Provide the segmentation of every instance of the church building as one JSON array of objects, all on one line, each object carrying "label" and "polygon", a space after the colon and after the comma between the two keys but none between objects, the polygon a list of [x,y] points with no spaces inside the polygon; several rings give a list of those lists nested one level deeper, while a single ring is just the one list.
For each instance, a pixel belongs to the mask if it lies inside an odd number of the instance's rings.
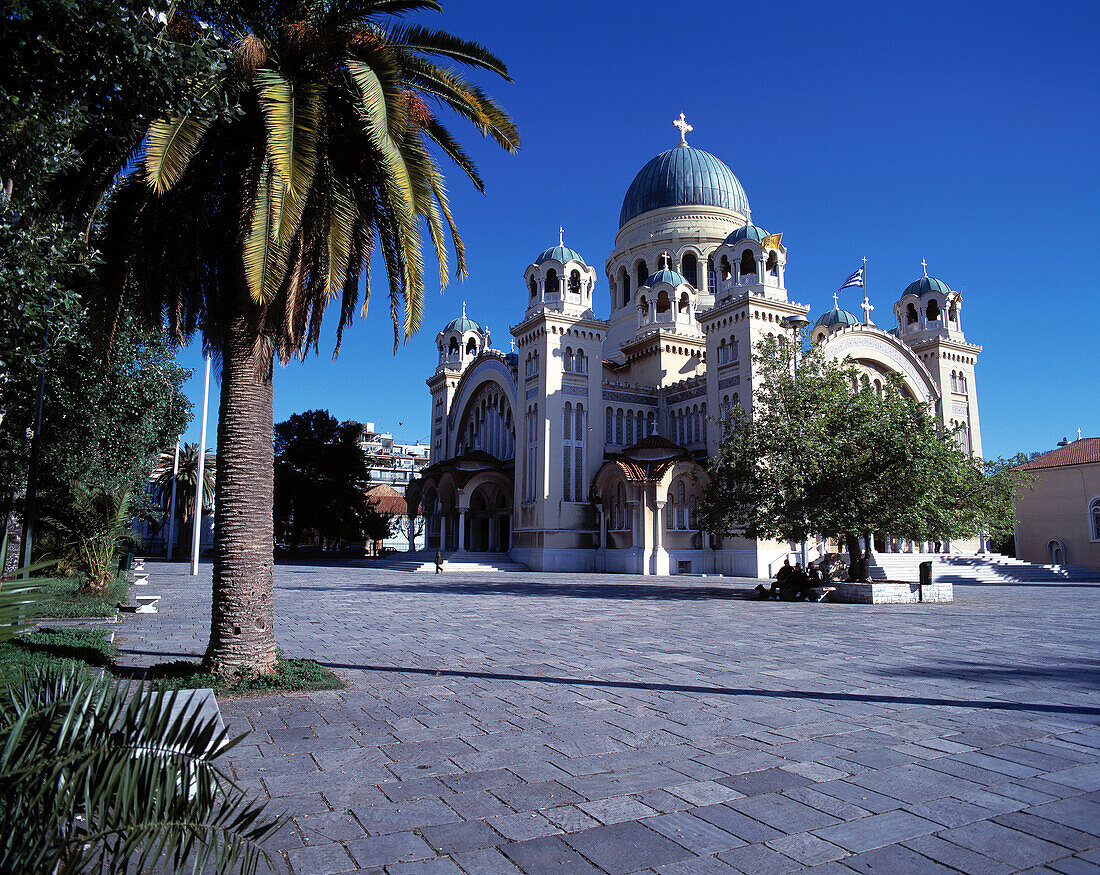
[{"label": "church building", "polygon": [[714,539],[701,529],[698,508],[707,480],[707,454],[718,442],[721,417],[736,404],[751,410],[756,377],[750,351],[764,335],[809,331],[810,342],[839,359],[851,359],[869,385],[882,386],[886,373],[900,374],[906,394],[932,405],[942,422],[974,456],[982,454],[974,364],[981,348],[965,341],[961,322],[962,296],[944,281],[924,275],[900,292],[888,330],[873,325],[866,297],[862,319],[836,306],[810,323],[808,306],[791,299],[786,284],[787,249],[780,237],[755,225],[742,183],[720,158],[686,143],[689,126],[680,115],[680,143],[653,158],[637,174],[624,196],[614,248],[604,262],[602,304],[596,313],[598,272],[560,238],[527,265],[516,290],[518,321],[511,328],[513,351],[495,350],[487,330],[464,312],[438,332],[438,366],[427,382],[431,397],[430,463],[406,491],[410,509],[425,516],[427,547],[447,552],[501,551],[534,570],[622,572],[659,575],[691,572],[770,577],[792,545],[727,537]]}]

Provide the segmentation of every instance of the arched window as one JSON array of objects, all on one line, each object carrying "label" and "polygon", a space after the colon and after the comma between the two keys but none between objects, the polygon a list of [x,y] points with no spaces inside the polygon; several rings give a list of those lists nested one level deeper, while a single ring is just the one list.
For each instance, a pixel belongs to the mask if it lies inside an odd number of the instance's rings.
[{"label": "arched window", "polygon": [[547,271],[545,285],[546,295],[557,295],[559,291],[559,281],[558,276],[555,270],[552,268]]},{"label": "arched window", "polygon": [[718,284],[716,271],[713,256],[708,256],[707,261],[707,275],[708,291],[712,294],[716,294],[718,290]]},{"label": "arched window", "polygon": [[685,278],[694,288],[698,288],[698,260],[696,255],[692,252],[688,252],[684,254],[681,263],[681,272]]},{"label": "arched window", "polygon": [[667,312],[670,308],[670,304],[667,291],[663,290],[659,292],[656,304],[656,310],[658,314]]},{"label": "arched window", "polygon": [[646,421],[647,425],[647,435],[656,434],[656,417],[655,413],[651,411],[652,412],[647,413]]},{"label": "arched window", "polygon": [[626,306],[630,300],[630,277],[625,267],[620,269],[620,274],[619,283],[622,293],[622,306]]},{"label": "arched window", "polygon": [[730,345],[730,355],[731,361],[739,361],[739,341],[735,338],[731,338]]},{"label": "arched window", "polygon": [[458,338],[452,337],[449,343],[448,351],[448,355],[452,357],[458,356],[460,348]]},{"label": "arched window", "polygon": [[927,318],[931,321],[935,321],[940,319],[940,307],[938,302],[934,297],[928,301],[926,310],[927,314]]},{"label": "arched window", "polygon": [[960,372],[959,376],[959,380],[960,392],[966,393],[968,388],[967,380],[965,374]]},{"label": "arched window", "polygon": [[720,278],[724,281],[729,279],[732,275],[732,269],[727,256],[723,255],[720,262],[719,271]]},{"label": "arched window", "polygon": [[1095,541],[1100,540],[1100,495],[1092,499],[1089,505],[1088,511],[1090,540]]},{"label": "arched window", "polygon": [[956,302],[952,302],[949,309],[948,316],[949,320],[953,323],[958,323],[958,308]]},{"label": "arched window", "polygon": [[678,308],[678,312],[682,314],[687,314],[689,310],[689,298],[687,292],[683,292],[680,297]]},{"label": "arched window", "polygon": [[641,260],[636,265],[635,272],[638,288],[642,287],[649,274],[647,268],[645,260]]},{"label": "arched window", "polygon": [[773,251],[769,253],[767,260],[766,267],[767,274],[773,277],[778,277],[778,257],[776,252]]},{"label": "arched window", "polygon": [[745,249],[740,260],[740,274],[743,279],[748,278],[755,278],[757,273],[757,265],[755,256],[751,249]]},{"label": "arched window", "polygon": [[648,315],[648,303],[647,299],[645,295],[640,297],[638,307],[640,313],[643,319]]},{"label": "arched window", "polygon": [[580,502],[586,500],[585,477],[585,466],[584,461],[587,435],[586,418],[583,404],[578,403],[575,410],[574,423],[574,438],[573,442],[574,460],[573,470],[574,474],[573,496],[575,501]]},{"label": "arched window", "polygon": [[677,512],[676,516],[677,527],[682,530],[687,529],[685,489],[683,479],[677,484],[676,503]]},{"label": "arched window", "polygon": [[466,347],[466,351],[467,355],[472,355],[476,354],[477,350],[477,343],[476,338],[472,337],[468,339]]},{"label": "arched window", "polygon": [[533,299],[537,296],[537,281],[535,277],[531,277],[529,284],[530,297]]},{"label": "arched window", "polygon": [[626,441],[625,445],[630,446],[636,443],[635,434],[635,413],[633,409],[626,411]]},{"label": "arched window", "polygon": [[621,446],[623,445],[624,411],[620,408],[616,410],[615,419],[615,438],[614,443]]},{"label": "arched window", "polygon": [[952,371],[950,376],[951,384],[951,390],[958,392],[958,384],[957,373],[954,371]]},{"label": "arched window", "polygon": [[619,484],[617,492],[617,500],[616,504],[617,514],[617,529],[622,530],[628,528],[627,517],[627,507],[625,497],[625,490],[622,484]]},{"label": "arched window", "polygon": [[614,443],[613,436],[613,409],[607,406],[606,410],[605,433],[605,443],[610,444]]},{"label": "arched window", "polygon": [[579,296],[581,291],[581,280],[579,272],[575,269],[570,272],[568,286],[568,292]]},{"label": "arched window", "polygon": [[907,305],[906,314],[906,320],[907,324],[913,324],[918,322],[919,317],[915,305],[911,302]]},{"label": "arched window", "polygon": [[578,349],[574,361],[574,366],[577,373],[585,374],[588,372],[587,359],[582,349]]},{"label": "arched window", "polygon": [[566,347],[563,357],[563,366],[565,371],[570,372],[574,371],[574,360],[572,347]]},{"label": "arched window", "polygon": [[564,501],[572,501],[572,485],[573,481],[572,470],[572,443],[573,425],[572,404],[567,401],[563,409],[563,418],[562,439],[563,453],[562,484],[562,497]]}]

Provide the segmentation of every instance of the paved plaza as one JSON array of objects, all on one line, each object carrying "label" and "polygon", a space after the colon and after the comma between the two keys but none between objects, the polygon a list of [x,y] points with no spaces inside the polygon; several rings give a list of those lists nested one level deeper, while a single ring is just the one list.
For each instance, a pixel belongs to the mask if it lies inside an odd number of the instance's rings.
[{"label": "paved plaza", "polygon": [[[873,606],[750,601],[751,580],[521,573],[428,575],[366,568],[280,565],[275,571],[278,638],[287,655],[315,657],[347,680],[347,690],[220,701],[232,730],[252,733],[230,756],[237,779],[293,816],[271,845],[276,871],[307,875],[363,870],[391,873],[683,873],[1100,871],[1100,584],[956,584],[954,604]],[[208,635],[210,566],[189,579],[184,565],[150,564],[149,592],[163,594],[159,615],[127,617],[117,639],[125,663],[133,665],[200,655]]]}]

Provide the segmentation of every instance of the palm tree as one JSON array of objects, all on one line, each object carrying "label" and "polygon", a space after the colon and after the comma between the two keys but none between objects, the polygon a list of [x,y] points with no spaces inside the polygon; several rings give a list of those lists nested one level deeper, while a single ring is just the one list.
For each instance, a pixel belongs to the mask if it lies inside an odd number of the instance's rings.
[{"label": "palm tree", "polygon": [[[198,475],[199,447],[194,443],[185,443],[180,446],[177,470],[175,478],[177,506],[182,522],[188,522],[194,513],[196,486]],[[160,501],[164,511],[168,512],[173,479],[173,454],[162,453],[153,474],[153,481],[160,491]],[[214,497],[215,487],[216,455],[207,452],[203,468],[202,504],[204,509],[212,505]]]},{"label": "palm tree", "polygon": [[466,275],[463,246],[447,203],[443,177],[429,147],[442,151],[483,191],[482,182],[471,160],[435,114],[440,107],[451,110],[510,152],[518,148],[518,132],[506,112],[449,65],[455,63],[508,76],[504,62],[476,43],[394,18],[400,13],[442,7],[434,0],[246,0],[222,5],[182,0],[169,29],[181,38],[211,27],[234,46],[220,91],[203,102],[204,110],[154,123],[141,150],[142,172],[122,182],[108,213],[104,302],[108,330],[127,297],[154,321],[164,314],[181,343],[200,330],[206,347],[220,358],[222,382],[215,495],[215,553],[211,636],[205,659],[208,668],[230,682],[243,667],[265,674],[274,668],[272,481],[272,365],[316,350],[325,307],[338,298],[339,322],[336,347],[357,309],[363,279],[365,309],[376,244],[385,267],[396,345],[420,326],[423,284],[420,222],[425,223],[439,263],[441,285],[447,284],[447,228],[455,249],[458,276]]}]

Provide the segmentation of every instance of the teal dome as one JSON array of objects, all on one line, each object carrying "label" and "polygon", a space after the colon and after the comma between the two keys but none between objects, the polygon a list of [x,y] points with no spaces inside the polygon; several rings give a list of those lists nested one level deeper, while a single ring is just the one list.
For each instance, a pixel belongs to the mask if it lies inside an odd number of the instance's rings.
[{"label": "teal dome", "polygon": [[919,297],[931,291],[936,291],[944,295],[948,295],[952,291],[947,284],[936,278],[925,276],[907,286],[902,296],[911,294]]},{"label": "teal dome", "polygon": [[665,282],[675,287],[683,283],[689,284],[685,277],[677,272],[667,268],[662,268],[655,273],[649,276],[641,285],[641,287],[651,287],[661,282]]},{"label": "teal dome", "polygon": [[664,207],[696,205],[718,207],[747,215],[749,207],[747,197],[740,182],[727,165],[710,153],[682,144],[652,158],[639,172],[628,189],[620,212],[620,228],[641,214]]},{"label": "teal dome", "polygon": [[472,330],[484,334],[483,328],[475,322],[464,315],[449,322],[442,330],[443,333],[454,330],[463,333]]},{"label": "teal dome", "polygon": [[748,224],[735,230],[726,238],[725,243],[732,245],[746,239],[761,242],[769,233],[765,230],[752,224]]},{"label": "teal dome", "polygon": [[856,325],[860,323],[855,315],[848,311],[836,307],[820,316],[816,322],[814,327],[831,327],[837,325]]},{"label": "teal dome", "polygon": [[556,260],[564,264],[570,260],[574,260],[586,267],[588,267],[582,256],[574,250],[561,244],[544,251],[536,258],[534,263],[538,265],[548,260]]}]

